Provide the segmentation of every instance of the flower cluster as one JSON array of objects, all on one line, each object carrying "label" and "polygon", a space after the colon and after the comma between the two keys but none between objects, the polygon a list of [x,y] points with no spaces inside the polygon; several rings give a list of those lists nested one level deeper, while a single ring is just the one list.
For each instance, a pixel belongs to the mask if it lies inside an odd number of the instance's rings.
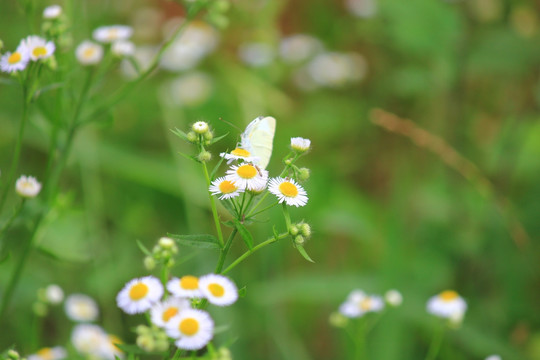
[{"label": "flower cluster", "polygon": [[[118,57],[126,57],[134,55],[135,51],[135,46],[129,39],[134,31],[131,27],[124,25],[113,25],[111,26],[103,26],[95,29],[92,34],[93,39],[101,44],[110,45],[110,49],[113,54]],[[88,66],[98,64],[102,59],[104,55],[104,46],[90,40],[83,40],[75,50],[77,59],[81,65]]]},{"label": "flower cluster", "polygon": [[[158,279],[152,276],[134,279],[127,283],[117,296],[117,305],[128,314],[135,314],[149,312],[151,321],[153,325],[164,330],[170,338],[175,339],[175,343],[178,348],[188,350],[197,350],[203,348],[213,338],[214,322],[207,312],[192,305],[201,304],[200,299],[205,299],[211,304],[219,306],[227,306],[233,304],[238,298],[238,291],[236,286],[231,280],[224,276],[216,274],[209,274],[200,277],[185,275],[180,278],[174,277],[165,284],[168,292],[164,297],[164,287]],[[152,331],[146,327],[138,328],[139,337],[137,343],[142,347],[148,350],[156,349],[146,345],[155,337]]]},{"label": "flower cluster", "polygon": [[25,70],[30,62],[39,62],[53,56],[56,48],[54,43],[36,35],[31,35],[21,40],[15,51],[11,52],[7,52],[0,57],[0,71],[7,73],[16,73]]}]

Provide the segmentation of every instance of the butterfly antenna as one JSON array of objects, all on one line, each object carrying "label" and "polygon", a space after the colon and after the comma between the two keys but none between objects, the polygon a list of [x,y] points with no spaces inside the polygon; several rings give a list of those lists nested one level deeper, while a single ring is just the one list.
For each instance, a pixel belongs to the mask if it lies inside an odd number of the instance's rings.
[{"label": "butterfly antenna", "polygon": [[236,129],[236,130],[240,132],[241,130],[241,129],[232,123],[226,120],[225,120],[221,117],[218,118],[218,120],[223,122]]}]

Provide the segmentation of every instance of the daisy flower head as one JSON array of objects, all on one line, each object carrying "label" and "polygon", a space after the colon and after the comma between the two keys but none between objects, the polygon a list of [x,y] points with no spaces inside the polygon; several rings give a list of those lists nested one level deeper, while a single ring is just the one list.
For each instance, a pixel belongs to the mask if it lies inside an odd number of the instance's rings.
[{"label": "daisy flower head", "polygon": [[297,207],[306,205],[308,201],[307,193],[295,180],[288,178],[274,178],[270,180],[268,188],[270,192],[278,197],[280,203],[284,202],[288,205]]},{"label": "daisy flower head", "polygon": [[76,48],[76,57],[80,64],[85,66],[98,64],[102,60],[103,56],[103,47],[91,41],[85,40]]},{"label": "daisy flower head", "polygon": [[42,348],[34,354],[28,356],[27,360],[59,360],[67,358],[67,353],[64,348],[60,346],[50,348],[48,347]]},{"label": "daisy flower head", "polygon": [[248,190],[257,189],[263,186],[265,186],[268,180],[268,171],[259,168],[252,164],[245,163],[238,165],[233,165],[226,173],[226,179],[234,183],[240,189],[246,189]]},{"label": "daisy flower head", "polygon": [[200,288],[203,295],[210,303],[219,306],[227,306],[233,304],[238,298],[238,291],[236,285],[228,278],[222,275],[214,274],[208,274],[200,278],[199,283]]},{"label": "daisy flower head", "polygon": [[29,176],[25,176],[23,175],[17,180],[15,185],[17,194],[25,198],[32,198],[36,197],[39,193],[41,189],[41,185],[35,177]]},{"label": "daisy flower head", "polygon": [[0,70],[3,72],[10,73],[18,71],[21,71],[25,69],[30,59],[30,56],[28,50],[25,46],[21,44],[14,52],[6,52],[0,59]]},{"label": "daisy flower head", "polygon": [[61,287],[55,284],[50,284],[52,285],[48,285],[45,289],[45,297],[47,301],[51,304],[55,305],[60,303],[63,301],[64,297],[64,293]]},{"label": "daisy flower head", "polygon": [[129,281],[119,293],[116,298],[117,304],[123,311],[129,314],[143,313],[148,310],[157,302],[161,299],[164,291],[162,284],[158,279],[152,276],[145,276],[147,277],[137,278]]},{"label": "daisy flower head", "polygon": [[223,200],[233,198],[237,196],[245,190],[238,188],[235,183],[228,180],[224,177],[220,177],[213,181],[210,186],[209,189],[212,195],[221,195],[218,199]]},{"label": "daisy flower head", "polygon": [[64,305],[66,314],[71,320],[79,322],[90,322],[96,320],[98,316],[99,312],[97,304],[92,298],[86,295],[82,294],[72,294],[67,297]]},{"label": "daisy flower head", "polygon": [[91,324],[79,324],[73,328],[71,335],[71,342],[73,346],[79,353],[92,356],[92,357],[103,358],[103,355],[107,352],[109,344],[108,337],[105,331],[99,326]]},{"label": "daisy flower head", "polygon": [[111,52],[115,55],[119,57],[123,57],[132,56],[135,54],[135,45],[131,41],[125,40],[118,40],[113,43],[111,47]]},{"label": "daisy flower head", "polygon": [[192,126],[192,130],[197,133],[202,135],[208,132],[209,130],[209,126],[207,122],[201,121],[196,121]]},{"label": "daisy flower head", "polygon": [[61,15],[62,11],[62,7],[58,5],[52,5],[47,7],[46,7],[43,12],[43,18],[48,19],[55,19],[59,17]]},{"label": "daisy flower head", "polygon": [[487,359],[484,360],[502,360],[501,356],[497,355],[491,355],[485,358]]},{"label": "daisy flower head", "polygon": [[356,292],[353,292],[343,304],[339,307],[339,312],[345,316],[351,318],[355,318],[360,317],[367,313],[372,312],[377,312],[381,311],[384,307],[384,303],[383,299],[379,296],[373,295],[367,295],[360,291]]},{"label": "daisy flower head", "polygon": [[92,35],[95,40],[102,43],[112,43],[116,41],[129,39],[133,33],[133,29],[129,26],[123,25],[114,25],[110,26],[105,26],[99,27],[93,31]]},{"label": "daisy flower head", "polygon": [[290,145],[292,149],[297,151],[300,152],[305,152],[309,150],[310,150],[311,142],[309,139],[307,139],[299,137],[295,137],[291,138],[291,143]]},{"label": "daisy flower head", "polygon": [[190,275],[186,275],[180,278],[173,277],[167,284],[167,290],[173,295],[178,297],[193,298],[198,298],[203,297],[199,287],[199,280],[197,277]]},{"label": "daisy flower head", "polygon": [[397,290],[393,289],[386,292],[384,298],[385,296],[385,301],[391,306],[392,306],[396,307],[401,305],[403,301],[403,299],[402,294]]},{"label": "daisy flower head", "polygon": [[151,319],[152,323],[160,327],[164,328],[172,318],[177,315],[182,311],[190,308],[190,301],[183,298],[171,297],[166,300],[162,302],[157,303],[152,307],[151,312]]},{"label": "daisy flower head", "polygon": [[241,148],[237,148],[228,153],[220,153],[221,157],[226,159],[228,164],[235,160],[242,160],[246,162],[254,163],[258,163],[259,158],[255,156],[252,156],[250,152],[247,150]]},{"label": "daisy flower head", "polygon": [[439,317],[448,319],[453,320],[461,320],[467,308],[467,305],[464,299],[460,297],[458,293],[452,290],[446,290],[430,298],[427,303],[427,311],[432,314]]},{"label": "daisy flower head", "polygon": [[35,35],[32,35],[22,40],[21,44],[27,49],[31,60],[35,61],[48,58],[53,54],[55,50],[55,44],[51,41],[46,41],[45,39]]},{"label": "daisy flower head", "polygon": [[214,322],[208,313],[204,311],[196,309],[188,309],[183,311],[169,321],[166,328],[166,331],[169,336],[176,339],[175,345],[179,348],[189,350],[197,350],[203,348],[213,337]]}]

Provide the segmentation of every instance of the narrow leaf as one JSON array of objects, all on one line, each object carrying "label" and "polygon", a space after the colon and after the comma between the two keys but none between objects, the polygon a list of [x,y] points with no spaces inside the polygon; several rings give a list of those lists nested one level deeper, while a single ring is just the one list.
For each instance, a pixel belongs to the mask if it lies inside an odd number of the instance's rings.
[{"label": "narrow leaf", "polygon": [[178,153],[187,159],[192,160],[198,163],[199,163],[199,161],[196,157],[182,153],[183,152],[180,152]]},{"label": "narrow leaf", "polygon": [[235,223],[233,221],[229,220],[227,221],[222,222],[223,225],[233,228],[235,228]]},{"label": "narrow leaf", "polygon": [[186,141],[190,141],[187,138],[187,134],[177,128],[173,129],[175,130],[171,129],[171,132],[176,135],[180,138]]},{"label": "narrow leaf", "polygon": [[207,234],[191,235],[182,235],[168,234],[168,236],[175,240],[178,244],[190,247],[198,248],[211,249],[221,249],[221,248],[216,237],[212,235]]},{"label": "narrow leaf", "polygon": [[243,287],[238,290],[238,293],[239,297],[245,297],[247,292],[246,286]]},{"label": "narrow leaf", "polygon": [[220,159],[216,165],[213,169],[210,175],[210,179],[215,179],[215,176],[219,168],[225,159],[226,158],[220,157]]},{"label": "narrow leaf", "polygon": [[296,246],[296,247],[300,254],[308,261],[314,263],[314,262],[307,253],[303,246],[299,245]]},{"label": "narrow leaf", "polygon": [[143,253],[148,256],[152,256],[151,252],[137,239],[136,242],[138,246]]},{"label": "narrow leaf", "polygon": [[273,226],[273,232],[274,238],[277,242],[279,239],[279,234],[276,228],[276,226]]},{"label": "narrow leaf", "polygon": [[249,249],[250,250],[254,249],[253,248],[253,238],[251,234],[244,225],[237,220],[235,218],[234,223],[235,221],[235,226],[245,243]]},{"label": "narrow leaf", "polygon": [[227,136],[229,134],[227,133],[223,135],[212,139],[211,142],[211,144],[213,144],[221,140]]}]

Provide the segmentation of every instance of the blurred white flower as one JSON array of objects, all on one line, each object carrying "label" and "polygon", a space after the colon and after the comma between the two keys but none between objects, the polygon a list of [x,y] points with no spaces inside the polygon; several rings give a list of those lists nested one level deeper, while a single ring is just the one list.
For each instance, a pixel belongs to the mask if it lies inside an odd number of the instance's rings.
[{"label": "blurred white flower", "polygon": [[30,55],[28,50],[25,46],[21,44],[14,52],[5,52],[0,59],[0,70],[3,72],[10,73],[18,71],[21,71],[25,69],[30,59]]},{"label": "blurred white flower", "polygon": [[375,295],[366,295],[363,291],[359,290],[353,290],[349,295],[346,301],[340,306],[339,311],[343,315],[350,318],[355,318],[360,317],[367,313],[372,312],[377,312],[381,311],[384,307],[384,303],[383,299],[379,296]]},{"label": "blurred white flower", "polygon": [[467,308],[467,305],[464,299],[459,296],[458,293],[452,290],[447,290],[430,298],[427,303],[427,311],[436,316],[448,319],[455,323],[461,322]]},{"label": "blurred white flower", "polygon": [[36,61],[40,59],[44,59],[50,57],[55,52],[55,47],[54,43],[38,36],[32,35],[22,40],[21,43],[28,51],[31,60]]},{"label": "blurred white flower", "polygon": [[312,36],[304,34],[296,34],[282,38],[279,49],[281,58],[288,63],[301,63],[306,61],[315,55],[323,49],[322,43],[316,38]]},{"label": "blurred white flower", "polygon": [[126,40],[130,38],[133,33],[133,29],[129,26],[123,25],[114,25],[110,26],[103,26],[95,29],[92,35],[95,40],[102,43],[111,43],[122,40]]},{"label": "blurred white flower", "polygon": [[60,303],[63,301],[64,297],[64,293],[61,287],[55,284],[51,284],[46,287],[45,292],[45,296],[48,302],[55,305]]},{"label": "blurred white flower", "polygon": [[[133,55],[133,59],[139,68],[140,71],[143,72],[147,70],[151,65],[154,58],[158,52],[160,48],[150,45],[145,46],[138,46],[136,47]],[[123,75],[128,78],[135,78],[138,74],[136,70],[130,60],[124,59],[121,63],[120,68]]]},{"label": "blurred white flower", "polygon": [[86,295],[82,294],[72,294],[67,297],[64,305],[66,313],[69,318],[74,321],[85,322],[90,322],[96,320],[98,316],[99,312],[97,304],[92,298]]},{"label": "blurred white flower", "polygon": [[76,48],[76,57],[80,64],[85,65],[93,65],[98,64],[102,60],[103,56],[103,47],[91,41],[85,40]]},{"label": "blurred white flower", "polygon": [[354,81],[361,80],[365,75],[367,71],[367,64],[365,60],[360,54],[350,53],[326,52],[317,56],[307,65],[307,71],[314,82],[321,86],[336,87],[340,87]]},{"label": "blurred white flower", "polygon": [[202,104],[207,101],[213,91],[213,81],[209,75],[201,72],[192,72],[182,75],[168,82],[166,82],[160,90],[162,94],[161,98],[167,103],[172,106],[197,106]]},{"label": "blurred white flower", "polygon": [[385,299],[388,304],[395,307],[401,305],[403,300],[402,294],[397,290],[392,289],[394,290],[390,290],[385,293]]},{"label": "blurred white flower", "polygon": [[110,353],[110,343],[109,338],[105,331],[99,326],[91,324],[78,324],[73,329],[71,336],[71,342],[76,350],[83,355],[89,356],[93,358],[104,359],[115,359],[108,356]]},{"label": "blurred white flower", "polygon": [[135,46],[131,41],[125,40],[120,40],[114,42],[111,47],[111,52],[115,55],[120,57],[127,56],[133,56],[135,52]]},{"label": "blurred white flower", "polygon": [[64,348],[60,346],[50,348],[48,347],[42,348],[34,354],[28,356],[27,360],[59,360],[67,358],[67,352]]},{"label": "blurred white flower", "polygon": [[32,198],[36,197],[39,193],[41,189],[41,185],[35,177],[30,176],[26,176],[22,175],[16,182],[16,192],[21,196],[25,198]]},{"label": "blurred white flower", "polygon": [[369,18],[375,16],[377,12],[377,5],[376,0],[345,0],[345,5],[348,10],[355,16],[363,18]]},{"label": "blurred white flower", "polygon": [[62,7],[58,5],[52,5],[47,7],[46,7],[43,12],[43,17],[46,19],[55,19],[59,17],[61,15],[62,11]]},{"label": "blurred white flower", "polygon": [[493,354],[495,355],[491,355],[489,356],[484,360],[502,360],[501,356],[497,355]]},{"label": "blurred white flower", "polygon": [[253,67],[262,67],[270,64],[274,59],[276,55],[276,52],[273,46],[267,43],[259,42],[253,42],[247,43],[241,45],[239,49],[239,56],[242,61],[246,64]]}]

